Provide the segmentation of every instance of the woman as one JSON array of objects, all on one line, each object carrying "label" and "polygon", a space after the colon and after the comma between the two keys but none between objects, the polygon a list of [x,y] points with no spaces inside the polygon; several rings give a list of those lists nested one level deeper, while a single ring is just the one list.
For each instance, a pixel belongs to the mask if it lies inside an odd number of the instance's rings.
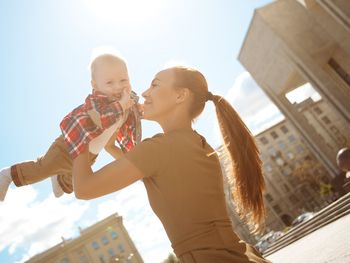
[{"label": "woman", "polygon": [[164,132],[140,143],[122,158],[107,165],[96,172],[92,172],[88,159],[88,154],[82,154],[75,159],[73,171],[75,195],[81,199],[92,199],[119,190],[138,180],[143,179],[151,206],[163,224],[176,255],[183,263],[244,262],[267,262],[250,246],[239,240],[232,228],[226,207],[223,186],[223,178],[217,154],[206,142],[204,138],[192,129],[192,121],[203,111],[206,101],[211,101],[215,104],[218,118],[225,144],[232,158],[232,192],[238,212],[257,228],[264,218],[264,209],[262,193],[264,185],[258,151],[252,136],[237,114],[226,100],[209,92],[204,76],[196,70],[180,67],[176,67],[160,71],[152,81],[151,87],[141,95],[145,98],[144,107],[144,118],[159,123]]}]

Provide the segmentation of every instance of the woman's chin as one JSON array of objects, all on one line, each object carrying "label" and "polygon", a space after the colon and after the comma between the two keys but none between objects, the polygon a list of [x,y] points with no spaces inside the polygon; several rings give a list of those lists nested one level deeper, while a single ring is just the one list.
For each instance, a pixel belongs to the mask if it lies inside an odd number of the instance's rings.
[{"label": "woman's chin", "polygon": [[144,113],[142,118],[145,120],[153,121],[157,121],[154,119],[154,115],[153,117],[152,114],[145,112]]}]

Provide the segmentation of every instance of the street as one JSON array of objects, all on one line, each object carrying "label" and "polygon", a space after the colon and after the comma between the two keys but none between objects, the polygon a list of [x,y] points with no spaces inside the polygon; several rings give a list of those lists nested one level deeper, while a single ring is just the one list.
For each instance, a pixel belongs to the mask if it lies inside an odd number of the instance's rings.
[{"label": "street", "polygon": [[350,225],[350,216],[349,214],[315,231],[293,243],[266,257],[274,263],[350,263],[350,237],[349,233]]}]

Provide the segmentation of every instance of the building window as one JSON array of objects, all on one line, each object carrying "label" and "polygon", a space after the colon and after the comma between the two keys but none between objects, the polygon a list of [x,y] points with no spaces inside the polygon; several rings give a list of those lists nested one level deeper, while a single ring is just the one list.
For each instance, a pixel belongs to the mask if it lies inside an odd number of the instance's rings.
[{"label": "building window", "polygon": [[281,141],[277,144],[279,144],[279,148],[281,149],[285,149],[286,148],[286,144],[282,141]]},{"label": "building window", "polygon": [[114,248],[109,248],[108,251],[109,255],[112,257],[116,256],[116,254],[113,249]]},{"label": "building window", "polygon": [[290,199],[291,203],[296,203],[300,200],[293,194],[289,196],[289,201]]},{"label": "building window", "polygon": [[294,155],[292,152],[287,152],[287,156],[290,160],[294,159],[295,156]]},{"label": "building window", "polygon": [[292,169],[288,166],[286,166],[283,170],[283,172],[282,170],[283,175],[287,176],[291,174],[292,173]]},{"label": "building window", "polygon": [[99,245],[96,241],[93,241],[91,245],[92,245],[92,246],[95,250],[99,249],[100,246]]},{"label": "building window", "polygon": [[298,153],[303,153],[304,151],[304,147],[301,145],[297,145],[296,149]]},{"label": "building window", "polygon": [[118,233],[114,231],[112,231],[111,234],[112,239],[117,239],[118,237]]},{"label": "building window", "polygon": [[328,62],[329,66],[335,71],[342,80],[350,86],[350,75],[339,65],[337,61],[335,61],[332,57]]},{"label": "building window", "polygon": [[291,189],[287,186],[289,185],[283,184],[284,190],[287,192],[291,191],[289,190]]},{"label": "building window", "polygon": [[277,164],[277,165],[282,166],[286,165],[285,164],[284,160],[282,158],[278,157],[275,159],[275,160]]},{"label": "building window", "polygon": [[272,172],[272,170],[273,170],[271,165],[269,163],[265,165],[265,168],[267,172]]},{"label": "building window", "polygon": [[266,194],[265,197],[267,201],[272,202],[273,200],[272,196],[270,194]]},{"label": "building window", "polygon": [[125,249],[123,244],[119,244],[118,247],[120,253],[122,253],[126,250]]},{"label": "building window", "polygon": [[266,137],[262,137],[259,139],[262,144],[264,145],[268,144],[268,141]]},{"label": "building window", "polygon": [[278,138],[278,134],[274,131],[273,131],[270,133],[273,139],[274,139]]},{"label": "building window", "polygon": [[319,115],[323,113],[323,111],[318,107],[314,107],[314,109],[313,109],[315,113]]},{"label": "building window", "polygon": [[282,127],[281,125],[281,129],[284,134],[288,133],[289,130],[288,129],[284,124]]},{"label": "building window", "polygon": [[279,213],[283,212],[282,211],[279,205],[274,205],[276,206],[273,206],[274,211],[279,214]]},{"label": "building window", "polygon": [[84,255],[83,254],[80,258],[80,263],[88,263],[89,262],[86,256]]},{"label": "building window", "polygon": [[324,123],[326,124],[330,124],[331,123],[330,119],[326,116],[325,116],[321,118]]},{"label": "building window", "polygon": [[103,255],[99,255],[99,262],[101,263],[105,263],[106,261],[105,256]]},{"label": "building window", "polygon": [[272,147],[270,147],[269,146],[268,151],[271,157],[272,156],[276,156],[277,155],[277,151]]},{"label": "building window", "polygon": [[77,253],[80,259],[80,263],[87,263],[89,262],[88,259],[83,250],[79,250],[81,251],[77,251],[79,252]]},{"label": "building window", "polygon": [[127,259],[126,263],[132,263],[132,259],[134,255],[133,253],[130,253]]},{"label": "building window", "polygon": [[347,140],[344,136],[339,130],[336,126],[332,125],[331,124],[330,129],[335,136],[337,141],[340,145],[346,145]]},{"label": "building window", "polygon": [[296,137],[294,135],[290,135],[288,138],[289,142],[293,143],[294,142],[296,141]]},{"label": "building window", "polygon": [[60,263],[69,263],[68,259],[66,258],[62,258],[64,259],[61,259]]},{"label": "building window", "polygon": [[105,236],[104,235],[101,239],[102,243],[105,245],[109,244],[109,241],[107,237]]}]

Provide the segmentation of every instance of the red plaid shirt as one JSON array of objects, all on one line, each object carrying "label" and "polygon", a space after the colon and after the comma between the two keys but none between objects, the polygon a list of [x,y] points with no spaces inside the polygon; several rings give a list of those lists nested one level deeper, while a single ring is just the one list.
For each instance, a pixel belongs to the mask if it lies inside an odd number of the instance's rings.
[{"label": "red plaid shirt", "polygon": [[[124,112],[118,101],[112,100],[102,93],[94,92],[85,99],[85,103],[76,108],[66,116],[64,118],[60,124],[60,126],[64,139],[68,146],[68,150],[73,159],[78,156],[81,152],[85,151],[90,141],[103,133],[103,131],[124,117]],[[136,102],[134,106],[125,112],[128,116],[126,121],[122,125],[117,133],[116,140],[123,151],[126,152],[133,148],[141,139],[141,127],[140,116],[137,105],[138,98],[136,93],[132,92],[131,96]],[[101,126],[95,124],[88,113],[89,110],[94,110],[99,113]]]}]

